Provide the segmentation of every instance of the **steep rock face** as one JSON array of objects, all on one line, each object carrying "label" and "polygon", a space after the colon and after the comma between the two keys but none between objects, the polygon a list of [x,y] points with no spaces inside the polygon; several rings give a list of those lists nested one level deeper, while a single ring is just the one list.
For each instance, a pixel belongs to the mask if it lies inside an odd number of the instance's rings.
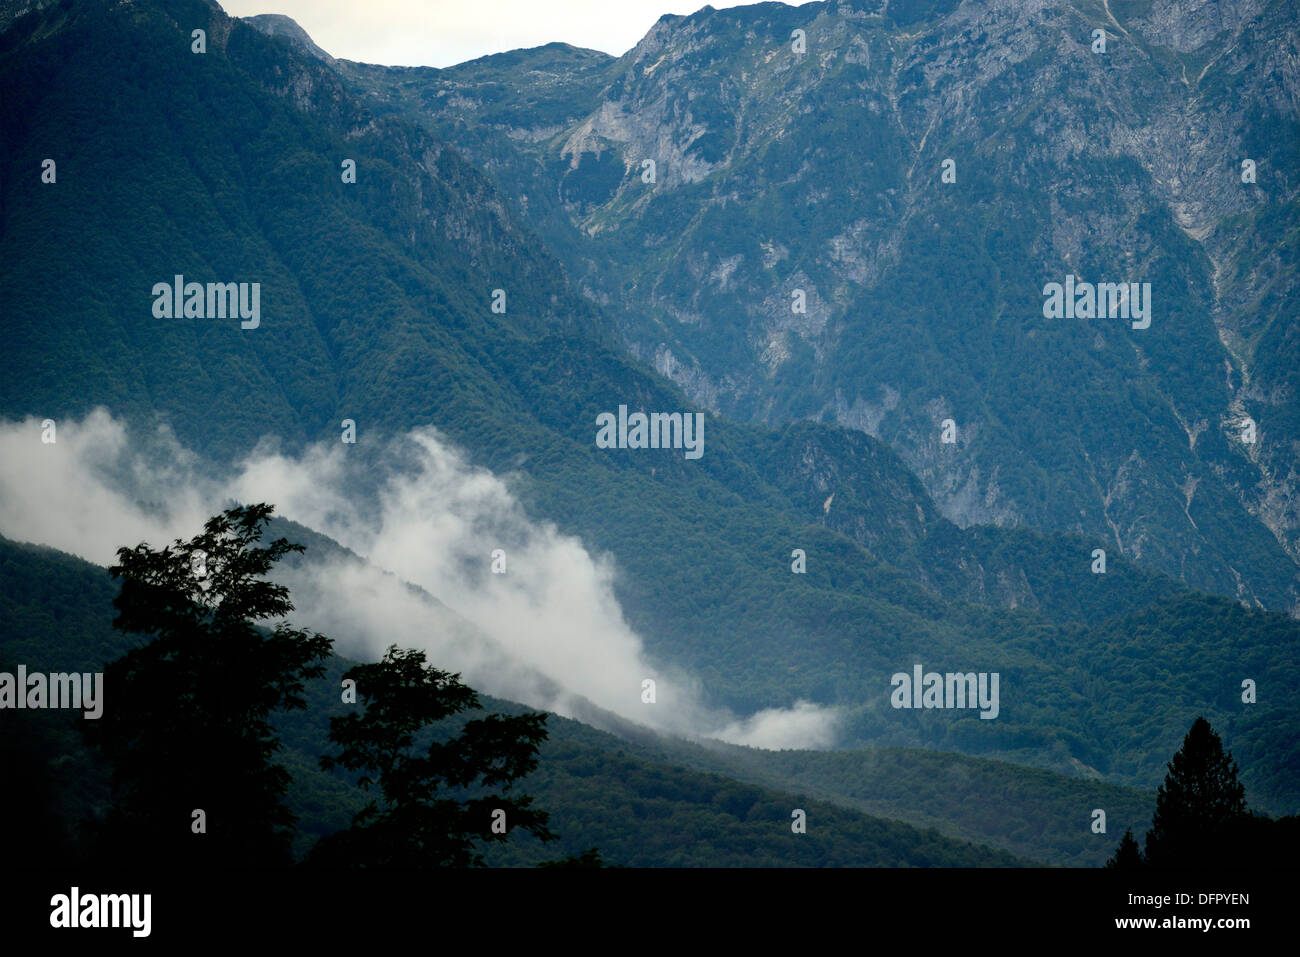
[{"label": "steep rock face", "polygon": [[[836,421],[890,442],[914,469],[945,515],[958,523],[1022,524],[1077,533],[1202,586],[1270,607],[1300,609],[1298,482],[1296,259],[1300,54],[1289,4],[1265,0],[1047,4],[1013,1],[908,5],[906,17],[883,2],[764,5],[662,18],[635,49],[617,60],[567,48],[521,52],[435,72],[348,68],[380,104],[419,117],[477,159],[563,258],[586,293],[626,319],[621,331],[632,353],[712,409],[767,424],[810,418]],[[1150,283],[1150,327],[1122,318],[1046,318],[1043,288],[1072,275],[1085,282]]]},{"label": "steep rock face", "polygon": [[306,32],[298,23],[289,17],[276,14],[263,14],[240,19],[269,36],[281,38],[299,51],[323,60],[332,61],[332,57],[314,43]]},{"label": "steep rock face", "polygon": [[4,30],[16,20],[26,14],[44,9],[53,4],[56,0],[0,0],[0,30]]}]

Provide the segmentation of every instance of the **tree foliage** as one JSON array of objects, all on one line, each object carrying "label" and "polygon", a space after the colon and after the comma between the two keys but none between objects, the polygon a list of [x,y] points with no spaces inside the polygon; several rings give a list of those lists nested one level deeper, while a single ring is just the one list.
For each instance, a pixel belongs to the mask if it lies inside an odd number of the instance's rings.
[{"label": "tree foliage", "polygon": [[280,622],[269,630],[258,623],[282,617],[294,609],[286,589],[264,577],[278,559],[301,548],[282,539],[255,548],[274,506],[263,504],[232,508],[208,520],[199,536],[156,550],[145,544],[120,549],[110,573],[122,581],[114,626],[147,639],[107,667],[104,674],[106,704],[102,718],[84,723],[86,734],[111,762],[114,805],[99,829],[100,853],[115,860],[192,865],[258,865],[287,863],[294,818],[283,802],[290,775],[271,759],[281,745],[269,719],[273,712],[304,707],[304,681],[320,676],[331,649],[330,639]]},{"label": "tree foliage", "polygon": [[1157,792],[1157,802],[1151,830],[1146,835],[1145,855],[1148,865],[1156,867],[1179,867],[1229,863],[1234,855],[1228,838],[1239,832],[1239,825],[1248,815],[1244,787],[1238,780],[1238,768],[1230,753],[1224,751],[1220,737],[1203,717],[1198,717],[1185,738],[1182,746],[1169,763],[1167,776]]},{"label": "tree foliage", "polygon": [[1220,738],[1204,717],[1198,717],[1170,762],[1165,780],[1158,790],[1156,808],[1151,828],[1146,834],[1144,855],[1129,829],[1106,867],[1119,869],[1148,868],[1225,868],[1294,866],[1300,850],[1300,818],[1289,816],[1275,820],[1248,810],[1244,786],[1238,779],[1238,768],[1230,753],[1225,751]]},{"label": "tree foliage", "polygon": [[546,826],[548,814],[533,807],[527,795],[505,797],[516,781],[536,768],[538,748],[546,738],[545,713],[511,716],[492,714],[467,721],[456,735],[420,748],[415,740],[423,729],[459,713],[479,709],[478,695],[456,676],[427,665],[424,651],[391,647],[379,663],[355,666],[344,675],[355,683],[365,711],[331,719],[330,738],[342,751],[320,759],[323,769],[341,768],[359,773],[358,785],[367,790],[377,785],[380,795],[355,815],[351,828],[324,838],[311,853],[312,862],[328,866],[381,867],[481,866],[480,842],[505,841],[511,830],[522,829],[545,841],[555,837]]},{"label": "tree foliage", "polygon": [[1113,869],[1132,869],[1144,866],[1144,860],[1139,846],[1130,828],[1127,828],[1124,834],[1114,856],[1106,861],[1106,867]]}]

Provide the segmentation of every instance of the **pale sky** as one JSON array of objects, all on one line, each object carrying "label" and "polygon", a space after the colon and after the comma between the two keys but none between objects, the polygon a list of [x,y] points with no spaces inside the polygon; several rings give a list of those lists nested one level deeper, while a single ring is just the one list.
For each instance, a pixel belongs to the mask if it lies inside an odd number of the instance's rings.
[{"label": "pale sky", "polygon": [[[706,5],[706,0],[217,0],[231,17],[275,13],[292,17],[328,54],[351,60],[389,65],[422,65],[444,67],[493,53],[561,41],[619,56],[631,49],[664,13],[689,14]],[[710,6],[721,8],[742,5],[726,0],[712,0]],[[800,0],[786,0],[795,6]]]}]

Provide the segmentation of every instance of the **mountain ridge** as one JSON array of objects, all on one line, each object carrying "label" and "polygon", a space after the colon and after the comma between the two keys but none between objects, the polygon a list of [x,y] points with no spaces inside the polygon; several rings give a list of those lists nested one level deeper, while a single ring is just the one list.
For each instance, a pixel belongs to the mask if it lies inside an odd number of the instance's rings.
[{"label": "mountain ridge", "polygon": [[[370,71],[322,60],[188,0],[148,1],[129,8],[93,1],[45,11],[0,34],[0,95],[27,106],[0,119],[0,282],[10,363],[0,387],[0,416],[26,423],[33,448],[46,416],[68,425],[100,403],[146,433],[162,419],[215,474],[274,436],[291,452],[338,439],[344,418],[360,426],[357,459],[378,462],[383,441],[434,424],[477,465],[506,476],[524,509],[614,560],[613,594],[650,656],[698,675],[712,702],[742,715],[807,699],[847,713],[845,742],[921,746],[1024,761],[1055,770],[1093,767],[1112,781],[1150,788],[1193,715],[1204,710],[1249,758],[1244,770],[1266,807],[1293,808],[1298,793],[1289,671],[1294,668],[1295,622],[1203,595],[1122,556],[1097,531],[958,528],[898,451],[868,431],[790,417],[769,427],[706,414],[707,450],[697,468],[679,455],[595,448],[595,416],[623,404],[646,410],[697,409],[677,379],[632,360],[613,329],[624,310],[612,288],[607,307],[575,244],[511,205],[511,145],[482,130],[463,142],[421,128],[397,101],[377,102],[352,88],[357,76],[419,83],[448,71]],[[1000,672],[1007,693],[999,720],[901,712],[889,706],[890,674],[918,663],[932,668]],[[208,280],[259,279],[263,284],[264,328],[152,317],[148,289],[179,272]],[[539,123],[560,125],[589,104],[555,84],[521,90],[546,102]],[[583,84],[597,86],[618,62],[555,46],[544,61],[570,64]],[[905,357],[921,331],[902,310],[885,315],[895,357]],[[1279,691],[1249,711],[1239,697],[1243,677]],[[1137,382],[1101,410],[1118,415],[1154,388]],[[1070,373],[1025,360],[1026,375],[1047,380],[1046,394]],[[955,367],[938,349],[915,360],[940,378]],[[190,53],[190,24],[210,24],[209,53]],[[514,84],[497,77],[502,111],[520,109]],[[916,284],[934,286],[938,259],[912,266]],[[58,183],[38,181],[43,157],[59,158]],[[1099,545],[1111,550],[1105,575],[1090,571]],[[343,159],[357,159],[357,183],[340,179]],[[1073,438],[1046,433],[1045,446],[1074,449]],[[737,282],[741,262],[708,283]],[[806,551],[806,573],[792,570],[793,550]],[[507,312],[492,311],[495,289],[506,292]],[[475,66],[537,61],[526,54]]]},{"label": "mountain ridge", "polygon": [[[1296,211],[1299,78],[1285,54],[1300,47],[1282,3],[1246,1],[1230,4],[1117,3],[1113,17],[1090,5],[950,4],[911,7],[907,34],[873,4],[739,7],[662,20],[616,63],[568,76],[570,116],[549,105],[544,126],[507,62],[412,76],[398,87],[359,66],[346,74],[369,97],[451,139],[479,162],[565,262],[588,298],[614,306],[628,350],[707,407],[733,418],[771,425],[802,418],[834,420],[891,442],[954,522],[1022,525],[1103,536],[1120,551],[1203,588],[1295,614],[1300,607],[1295,497],[1297,384],[1293,377]],[[1155,282],[1158,319],[1151,335],[1090,322],[1076,328],[1042,323],[1040,287],[1069,273],[1117,280],[1137,269]],[[1013,375],[1012,361],[1060,371],[1060,381]],[[1100,15],[1110,35],[1105,54],[1087,47]],[[955,184],[940,183],[944,157],[961,159]],[[937,440],[945,417],[959,425],[954,448]],[[1262,172],[1249,184],[1240,182],[1246,153]],[[825,144],[847,139],[860,145],[851,153],[829,153]],[[805,291],[807,312],[791,314],[790,294]],[[815,53],[789,51],[796,28]],[[657,162],[653,186],[638,176],[649,158]],[[975,276],[958,256],[1009,282]],[[1240,439],[1248,415],[1258,430],[1250,443]],[[1008,99],[1016,105],[995,115],[987,104]]]}]

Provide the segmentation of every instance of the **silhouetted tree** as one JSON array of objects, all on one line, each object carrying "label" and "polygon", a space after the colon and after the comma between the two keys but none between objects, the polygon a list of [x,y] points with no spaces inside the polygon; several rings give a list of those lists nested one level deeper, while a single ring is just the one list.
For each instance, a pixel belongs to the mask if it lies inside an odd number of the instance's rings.
[{"label": "silhouetted tree", "polygon": [[1169,764],[1164,784],[1158,790],[1155,814],[1145,842],[1145,857],[1148,865],[1154,867],[1222,866],[1243,863],[1240,848],[1234,847],[1234,839],[1240,836],[1249,816],[1244,795],[1244,787],[1238,780],[1238,768],[1230,753],[1225,753],[1220,738],[1203,717],[1198,717]]},{"label": "silhouetted tree", "polygon": [[1145,862],[1138,844],[1133,835],[1131,828],[1125,830],[1125,832],[1114,856],[1107,861],[1105,867],[1115,869],[1133,869],[1145,866]]},{"label": "silhouetted tree", "polygon": [[[40,862],[47,866],[65,866],[78,862],[74,845],[75,820],[69,821],[65,815],[67,800],[66,787],[56,778],[55,758],[68,752],[66,735],[76,735],[72,712],[53,710],[26,710],[0,714],[0,821],[4,822],[6,857],[13,862]],[[16,666],[0,661],[0,672],[14,673]],[[76,712],[75,719],[81,721],[81,714]]]},{"label": "silhouetted tree", "polygon": [[531,798],[482,794],[483,789],[499,788],[503,792],[536,767],[537,750],[546,737],[544,713],[509,716],[491,714],[467,721],[450,740],[433,740],[422,753],[415,746],[415,734],[455,714],[480,708],[477,694],[456,676],[427,665],[424,652],[390,647],[379,663],[355,666],[344,675],[354,681],[364,712],[331,718],[330,738],[343,751],[320,759],[323,769],[338,767],[361,773],[358,784],[366,790],[377,784],[382,798],[371,802],[354,817],[351,828],[323,838],[312,851],[310,862],[325,866],[372,867],[481,866],[478,842],[506,840],[509,833],[521,829],[547,842],[555,836],[545,827],[549,815],[531,807]]},{"label": "silhouetted tree", "polygon": [[[121,549],[110,574],[122,580],[114,627],[145,636],[147,641],[107,667],[104,679],[105,708],[101,719],[83,722],[88,739],[111,760],[115,804],[98,829],[98,853],[120,863],[191,866],[288,864],[294,815],[282,804],[290,775],[271,759],[281,745],[268,719],[274,710],[304,708],[303,680],[321,676],[332,645],[328,638],[280,624],[269,630],[256,623],[280,618],[293,609],[286,588],[263,577],[284,554],[303,549],[280,538],[264,548],[256,547],[274,506],[263,504],[232,508],[208,520],[201,534],[156,551],[145,544]],[[196,833],[201,810],[207,833]]]}]

